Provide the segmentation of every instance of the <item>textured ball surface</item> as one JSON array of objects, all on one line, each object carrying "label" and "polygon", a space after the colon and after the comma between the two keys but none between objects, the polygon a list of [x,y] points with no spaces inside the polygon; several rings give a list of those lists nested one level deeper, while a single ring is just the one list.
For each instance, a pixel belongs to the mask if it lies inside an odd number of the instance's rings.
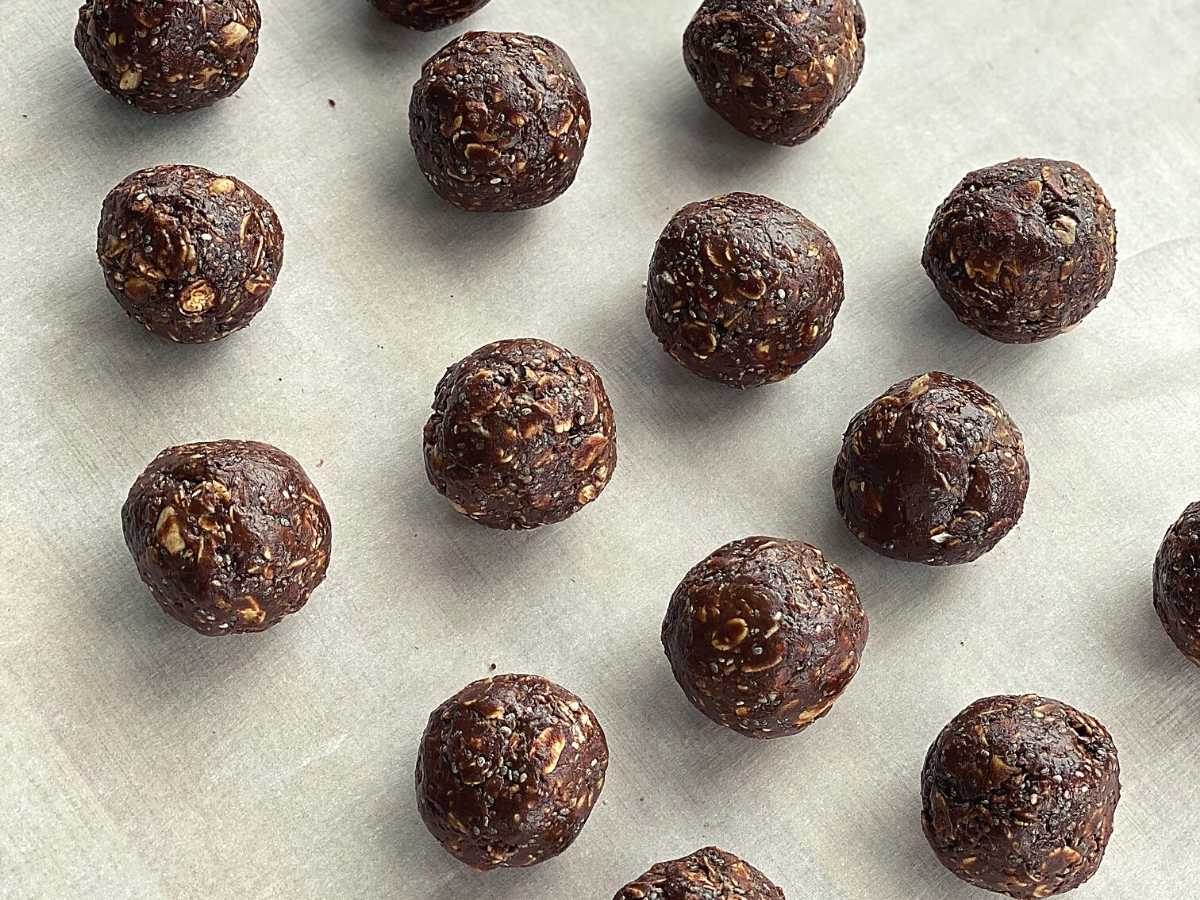
[{"label": "textured ball surface", "polygon": [[1031,695],[991,697],[975,702],[951,721],[931,746],[922,773],[923,829],[940,862],[960,878],[980,888],[1030,900],[1063,894],[1087,882],[1099,868],[1110,837],[1120,792],[1118,753],[1107,730],[1093,718],[1059,701]]},{"label": "textured ball surface", "polygon": [[734,855],[715,847],[707,847],[681,859],[658,863],[643,875],[620,890],[613,900],[736,900],[785,900],[783,891],[752,865]]},{"label": "textured ball surface", "polygon": [[431,31],[446,27],[468,17],[486,5],[491,0],[372,0],[373,4],[390,19],[398,24],[421,31]]},{"label": "textured ball surface", "polygon": [[172,165],[142,170],[131,175],[114,188],[104,200],[98,231],[97,251],[108,288],[123,309],[150,332],[176,342],[199,343],[215,341],[247,326],[268,300],[283,264],[284,233],[272,205],[247,185],[232,176],[220,176],[200,167]]},{"label": "textured ball surface", "polygon": [[807,141],[820,131],[857,83],[864,64],[866,20],[859,0],[705,0],[684,34],[684,61],[707,104],[741,132],[768,143],[791,146]]},{"label": "textured ball surface", "polygon": [[860,412],[849,425],[833,476],[836,505],[851,531],[867,546],[891,558],[934,565],[969,563],[991,550],[1018,523],[1029,486],[1029,470],[1022,434],[997,399],[972,382],[939,372],[932,372],[898,383]]},{"label": "textured ball surface", "polygon": [[575,180],[591,129],[591,109],[583,82],[565,51],[545,38],[516,33],[470,32],[452,41],[425,63],[410,102],[410,136],[421,169],[436,192],[451,204],[469,211],[517,211],[545,205],[564,193]]},{"label": "textured ball surface", "polygon": [[843,570],[827,561],[819,550],[803,542],[754,537],[725,545],[691,570],[673,594],[662,628],[662,642],[676,678],[691,702],[710,719],[751,738],[775,738],[796,734],[827,713],[857,672],[868,635],[868,622],[853,582]]},{"label": "textured ball surface", "polygon": [[608,762],[608,750],[604,733],[594,714],[576,695],[544,678],[530,675],[504,675],[475,682],[438,707],[430,717],[421,742],[416,771],[416,789],[420,815],[433,836],[457,859],[478,870],[531,866],[561,854],[575,841],[590,815],[602,789]]},{"label": "textured ball surface", "polygon": [[74,42],[96,82],[106,91],[148,113],[174,113],[207,107],[237,91],[248,77],[257,54],[261,17],[257,0],[87,0],[80,9]]},{"label": "textured ball surface", "polygon": [[461,513],[494,529],[527,529],[560,522],[597,498],[611,479],[617,462],[616,435],[613,411],[600,376],[590,363],[553,344],[533,338],[497,342],[483,347],[450,368],[437,386],[432,414],[424,429],[424,454],[429,480]]},{"label": "textured ball surface", "polygon": [[667,226],[657,243],[648,274],[646,312],[651,328],[669,354],[694,373],[741,389],[783,380],[796,372],[827,344],[844,297],[843,269],[837,249],[826,233],[794,209],[763,196],[737,193],[684,207]]},{"label": "textured ball surface", "polygon": [[1108,295],[1113,283],[1117,261],[1115,211],[1089,173],[1075,163],[1044,159],[1017,159],[968,174],[937,210],[926,241],[922,263],[943,299],[961,322],[989,337],[1008,343],[1031,343],[1054,337],[1074,327]]},{"label": "textured ball surface", "polygon": [[301,608],[325,577],[331,549],[331,521],[318,492],[297,461],[276,447],[256,442],[224,440],[171,447],[158,455],[134,483],[122,510],[123,535],[141,577],[165,612],[203,634],[209,636],[264,631]]},{"label": "textured ball surface", "polygon": [[1200,666],[1200,503],[1192,503],[1169,529],[1163,541],[1156,560],[1154,574],[1154,605],[1166,632],[1182,653],[1193,662]]}]

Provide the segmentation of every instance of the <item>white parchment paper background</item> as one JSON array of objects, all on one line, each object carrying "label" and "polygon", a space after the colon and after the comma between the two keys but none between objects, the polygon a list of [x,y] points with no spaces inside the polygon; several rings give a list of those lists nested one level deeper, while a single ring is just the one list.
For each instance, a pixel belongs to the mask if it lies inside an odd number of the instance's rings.
[{"label": "white parchment paper background", "polygon": [[[1200,677],[1163,636],[1150,604],[1150,566],[1163,531],[1200,490],[1200,5],[1190,0],[872,0],[864,79],[818,140],[790,152],[743,139],[703,107],[683,68],[678,46],[696,0],[495,0],[471,26],[540,32],[568,48],[592,93],[595,129],[577,186],[549,209],[510,217],[468,217],[441,204],[422,181],[407,143],[406,98],[423,59],[451,37],[393,30],[359,1],[265,0],[261,56],[242,93],[208,112],[153,120],[96,90],[71,44],[74,3],[4,0],[0,9],[0,442],[0,894],[10,897],[605,899],[652,863],[713,843],[748,856],[798,900],[980,897],[937,865],[919,830],[918,774],[927,745],[960,707],[987,693],[1037,691],[1072,702],[1108,723],[1120,749],[1125,791],[1106,864],[1080,898],[1184,898],[1200,879]],[[134,476],[165,445],[220,436],[266,439],[300,458],[326,498],[335,523],[331,575],[302,614],[258,638],[203,640],[161,614],[139,582],[120,535],[119,507]],[[661,654],[657,629],[671,589],[694,562],[725,541],[755,533],[800,537],[821,546],[856,578],[873,626],[862,670],[831,716],[800,737],[761,746],[722,732],[688,707]],[[692,378],[658,350],[641,315],[644,271],[660,227],[686,202],[737,189],[766,193],[797,207],[831,232],[846,263],[848,296],[831,345],[792,382],[743,395]],[[613,758],[603,801],[571,852],[533,871],[473,875],[440,851],[417,820],[411,785],[417,740],[429,710],[491,665],[550,675],[588,699],[607,729]],[[533,534],[494,534],[458,518],[424,481],[418,435],[443,368],[484,342],[529,334],[557,341],[596,362],[617,408],[621,463],[604,499],[569,523]],[[1022,525],[981,563],[948,572],[901,565],[861,550],[835,515],[828,480],[843,428],[854,412],[896,380],[936,366],[976,380],[998,395],[1025,431],[1034,475]],[[1039,347],[1003,347],[960,327],[931,290],[918,261],[931,212],[966,170],[1024,154],[1075,158],[1094,173],[1118,208],[1120,262],[1114,293],[1078,331]],[[192,162],[241,176],[275,203],[287,231],[286,264],[277,292],[250,329],[214,347],[174,347],[147,338],[108,298],[92,250],[102,196],[134,168]]]}]

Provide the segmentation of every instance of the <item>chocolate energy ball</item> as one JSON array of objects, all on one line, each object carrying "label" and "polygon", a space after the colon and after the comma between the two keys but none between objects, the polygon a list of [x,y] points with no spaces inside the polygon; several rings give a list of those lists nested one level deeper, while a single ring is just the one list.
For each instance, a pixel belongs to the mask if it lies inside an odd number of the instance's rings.
[{"label": "chocolate energy ball", "polygon": [[431,31],[446,27],[468,17],[486,5],[491,0],[370,0],[374,5],[389,18],[398,24],[421,31]]},{"label": "chocolate energy ball", "polygon": [[1163,541],[1156,560],[1154,572],[1154,606],[1168,635],[1184,655],[1193,662],[1200,666],[1200,503],[1192,503],[1169,529]]},{"label": "chocolate energy ball", "polygon": [[684,35],[684,61],[707,104],[743,133],[769,143],[792,147],[806,141],[821,130],[858,81],[864,62],[866,20],[859,0],[704,0]]},{"label": "chocolate energy ball", "polygon": [[197,166],[170,165],[138,171],[117,185],[104,200],[98,231],[97,251],[108,288],[123,309],[150,332],[176,342],[201,343],[214,341],[247,326],[268,300],[283,264],[283,230],[272,206],[245,183],[231,176],[218,175]]},{"label": "chocolate energy ball", "polygon": [[608,761],[606,737],[595,715],[575,694],[544,678],[531,675],[502,675],[473,683],[437,708],[431,715],[422,738],[416,769],[416,790],[420,815],[430,832],[456,858],[476,870],[532,866],[561,854],[575,841],[589,817],[603,787]]},{"label": "chocolate energy ball", "polygon": [[256,442],[224,440],[171,447],[159,454],[133,484],[122,510],[123,534],[141,577],[165,612],[204,635],[213,636],[264,631],[301,608],[325,577],[331,549],[331,522],[315,486],[295,459],[273,446]]},{"label": "chocolate energy ball", "polygon": [[681,859],[656,864],[642,876],[619,891],[613,900],[735,900],[786,900],[783,891],[771,882],[765,875],[745,861],[716,847],[707,847]]},{"label": "chocolate energy ball", "polygon": [[844,297],[843,269],[839,255],[828,235],[800,213],[776,201],[757,195],[737,193],[687,206],[675,215],[658,240],[648,273],[646,314],[652,329],[671,357],[698,375],[743,389],[781,380],[795,373],[827,343]]},{"label": "chocolate energy ball", "polygon": [[257,0],[87,0],[80,9],[74,42],[97,83],[108,92],[148,113],[173,113],[205,108],[236,92],[246,80],[257,55],[261,17]]},{"label": "chocolate energy ball", "polygon": [[516,33],[470,32],[454,40],[427,61],[413,90],[410,108],[410,135],[421,170],[437,193],[453,205],[468,211],[501,212],[529,209],[550,203],[572,185],[581,162],[591,126],[591,110],[584,84],[566,52],[545,38]]},{"label": "chocolate energy ball", "polygon": [[1022,514],[1030,478],[1022,434],[997,399],[973,382],[940,372],[932,372],[896,384],[851,420],[835,469],[833,483],[837,507],[852,532],[869,548],[891,558],[934,565],[970,563],[992,549],[1016,524]]},{"label": "chocolate energy ball", "polygon": [[662,628],[662,641],[675,676],[690,701],[710,719],[748,737],[764,739],[795,735],[826,714],[857,672],[868,634],[868,622],[853,582],[843,570],[827,561],[820,551],[806,543],[763,537],[753,537],[725,545],[691,570],[673,594]]},{"label": "chocolate energy ball", "polygon": [[1007,343],[1031,343],[1054,337],[1074,327],[1105,298],[1113,284],[1117,259],[1115,213],[1103,191],[1086,170],[1074,163],[1045,159],[1017,159],[968,174],[940,206],[929,231],[923,257],[924,267],[944,300],[961,322],[989,337]]},{"label": "chocolate energy ball", "polygon": [[599,374],[590,363],[548,342],[528,338],[502,341],[485,346],[451,367],[437,386],[431,416],[424,429],[424,454],[429,481],[459,512],[487,526],[500,529],[527,529],[560,522],[597,498],[611,479],[617,461],[616,432],[612,409]]},{"label": "chocolate energy ball", "polygon": [[1107,730],[1095,719],[1063,703],[1033,695],[989,697],[975,702],[952,720],[929,749],[922,773],[923,827],[938,860],[961,879],[981,888],[1019,898],[1044,898],[1068,892],[1090,879],[1100,866],[1111,833],[1120,791],[1117,751]]}]

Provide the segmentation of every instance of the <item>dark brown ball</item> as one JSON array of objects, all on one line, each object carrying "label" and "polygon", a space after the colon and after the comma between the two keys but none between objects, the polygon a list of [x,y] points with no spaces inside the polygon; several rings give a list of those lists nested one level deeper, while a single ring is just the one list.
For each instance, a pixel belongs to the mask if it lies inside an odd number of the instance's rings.
[{"label": "dark brown ball", "polygon": [[656,246],[648,274],[646,312],[651,328],[669,354],[694,373],[741,389],[786,379],[810,360],[829,340],[844,297],[843,271],[838,251],[826,233],[794,209],[763,196],[737,193],[684,207],[668,224]]},{"label": "dark brown ball", "polygon": [[857,672],[868,635],[868,622],[852,580],[843,570],[827,561],[820,551],[805,543],[765,537],[752,537],[723,546],[691,570],[673,594],[662,628],[662,641],[675,677],[690,701],[708,718],[748,737],[764,739],[795,735],[826,714]]},{"label": "dark brown ball", "polygon": [[1018,523],[1029,486],[1029,471],[1022,434],[997,399],[973,382],[940,372],[932,372],[896,384],[851,420],[832,479],[837,506],[851,531],[868,547],[890,558],[933,565],[970,563],[989,551]]},{"label": "dark brown ball", "polygon": [[991,697],[975,702],[952,720],[929,749],[922,773],[923,827],[938,860],[960,878],[980,888],[1028,900],[1058,895],[1079,887],[1098,871],[1111,834],[1120,791],[1117,751],[1107,730],[1095,719],[1063,703],[1033,695]]},{"label": "dark brown ball", "polygon": [[327,572],[331,546],[331,522],[315,486],[295,459],[273,446],[256,442],[224,440],[171,447],[159,454],[133,484],[121,513],[125,540],[141,576],[164,611],[206,636],[264,631],[304,606]]},{"label": "dark brown ball", "polygon": [[961,322],[996,340],[1011,343],[1031,343],[1054,337],[1074,327],[1106,297],[1113,284],[1117,259],[1115,212],[1092,175],[1075,163],[1044,159],[1017,159],[968,174],[936,211],[925,245],[923,264],[939,293]]},{"label": "dark brown ball", "polygon": [[707,847],[681,859],[658,863],[643,875],[620,890],[613,900],[735,900],[785,900],[784,892],[752,865],[739,858],[716,847]]},{"label": "dark brown ball", "polygon": [[389,18],[398,24],[421,31],[431,31],[443,28],[465,19],[485,6],[491,0],[370,0],[374,5]]},{"label": "dark brown ball", "polygon": [[152,333],[179,343],[211,343],[247,326],[267,302],[283,265],[283,230],[272,206],[249,186],[232,176],[220,176],[200,167],[172,165],[138,171],[117,185],[105,198],[98,230],[97,251],[109,290],[125,311]]},{"label": "dark brown ball", "polygon": [[559,855],[574,842],[587,821],[603,787],[608,761],[606,737],[595,715],[575,694],[544,678],[531,675],[502,675],[473,683],[437,708],[431,715],[422,738],[416,769],[416,788],[419,812],[430,833],[456,858],[476,870],[532,866]]},{"label": "dark brown ball", "polygon": [[1168,635],[1184,655],[1195,664],[1200,665],[1200,502],[1189,505],[1167,532],[1157,556],[1154,572],[1154,606]]},{"label": "dark brown ball", "polygon": [[522,210],[546,205],[567,190],[576,178],[591,127],[591,110],[584,84],[566,52],[545,38],[516,33],[470,32],[454,40],[427,61],[413,90],[410,108],[410,136],[421,169],[436,192],[453,205],[469,211],[502,212]]},{"label": "dark brown ball", "polygon": [[792,146],[805,142],[822,129],[856,84],[864,66],[866,20],[859,0],[705,0],[686,30],[684,40],[684,61],[707,104],[743,133],[769,143]]},{"label": "dark brown ball", "polygon": [[173,113],[205,108],[236,92],[247,79],[257,54],[261,17],[257,0],[87,0],[80,9],[74,42],[97,83],[108,92],[148,113]]},{"label": "dark brown ball", "polygon": [[613,411],[600,376],[590,363],[548,342],[529,338],[497,342],[483,347],[450,368],[437,386],[432,414],[424,429],[424,453],[429,480],[460,513],[494,529],[528,529],[562,521],[596,499],[610,481],[618,459]]}]

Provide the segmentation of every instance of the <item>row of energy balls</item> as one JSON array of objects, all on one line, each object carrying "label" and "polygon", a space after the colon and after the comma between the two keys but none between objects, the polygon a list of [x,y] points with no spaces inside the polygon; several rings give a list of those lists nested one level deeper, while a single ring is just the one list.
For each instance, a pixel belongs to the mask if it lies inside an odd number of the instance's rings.
[{"label": "row of energy balls", "polygon": [[[1029,696],[981,699],[955,718],[932,745],[923,774],[924,828],[939,858],[962,879],[1018,897],[1045,897],[1075,888],[1097,871],[1120,790],[1115,747],[1099,722],[1060,702]],[[126,542],[156,600],[175,618],[207,635],[263,631],[300,608],[325,577],[331,546],[331,522],[315,486],[292,457],[261,442],[220,441],[168,448],[136,480],[122,513]],[[726,545],[690,571],[671,599],[661,635],[675,675],[690,700],[712,720],[756,739],[795,734],[829,711],[858,669],[869,626],[851,579],[807,543],[756,537]],[[765,197],[735,194],[686,207],[669,223],[656,247],[648,279],[647,318],[670,355],[698,374],[744,389],[791,376],[826,344],[843,299],[842,263],[828,235],[798,212]],[[539,676],[509,675],[474,683],[433,712],[422,741],[416,781],[422,818],[449,851],[475,868],[529,865],[562,853],[582,829],[603,785],[608,749],[597,718],[577,696]],[[544,341],[525,339],[491,344],[451,367],[439,385],[423,441],[429,478],[459,511],[492,528],[531,528],[561,521],[598,497],[617,464],[614,418],[600,376],[588,362]],[[836,503],[854,534],[885,556],[936,565],[970,562],[994,547],[1022,513],[1029,473],[1020,432],[996,399],[972,382],[934,371],[897,384],[853,419],[834,471]],[[1078,323],[1109,292],[1116,264],[1114,212],[1092,177],[1073,163],[1020,159],[968,175],[939,209],[926,244],[924,266],[961,320],[1000,341],[1028,342],[1048,338]],[[592,118],[584,86],[565,52],[544,38],[476,32],[455,40],[426,63],[411,100],[411,134],[420,165],[438,193],[462,209],[508,211],[547,204],[573,183]],[[212,342],[247,325],[268,299],[283,262],[283,231],[270,204],[241,181],[187,165],[136,172],[109,194],[101,216],[98,250],[109,288],[127,312],[155,334],[182,342]],[[865,21],[857,0],[707,0],[686,31],[685,60],[707,101],[739,129],[759,139],[792,146],[814,135],[852,88],[863,65]],[[100,85],[149,113],[206,107],[241,86],[257,53],[260,17],[255,0],[92,0],[81,9],[76,43]],[[783,897],[782,891],[749,864],[713,847],[655,867],[617,894],[621,898]],[[1165,626],[1185,653],[1200,662],[1200,511],[1197,504],[1170,530],[1156,565],[1155,600]],[[488,0],[373,0],[387,15],[412,28],[440,28],[483,6]]]}]

